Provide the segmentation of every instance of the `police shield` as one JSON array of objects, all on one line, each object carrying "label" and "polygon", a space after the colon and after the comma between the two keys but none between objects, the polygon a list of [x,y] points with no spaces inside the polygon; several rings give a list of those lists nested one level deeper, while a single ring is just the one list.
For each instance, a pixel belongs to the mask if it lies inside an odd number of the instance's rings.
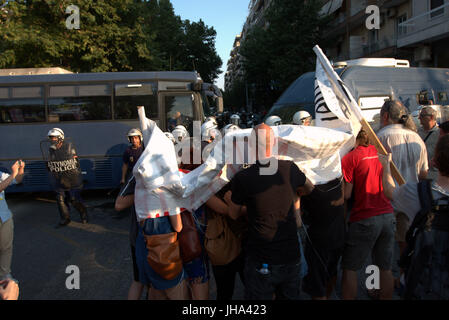
[{"label": "police shield", "polygon": [[55,189],[64,189],[66,190],[74,188],[80,188],[82,185],[82,176],[79,161],[76,157],[76,151],[72,142],[67,138],[60,142],[54,143],[48,140],[41,141],[40,146],[43,158],[47,164],[47,168],[49,172],[50,182]]}]

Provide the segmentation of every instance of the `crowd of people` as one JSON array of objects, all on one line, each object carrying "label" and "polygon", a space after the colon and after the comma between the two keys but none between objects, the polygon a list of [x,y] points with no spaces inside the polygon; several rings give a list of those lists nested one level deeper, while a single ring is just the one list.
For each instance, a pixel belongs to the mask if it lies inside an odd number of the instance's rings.
[{"label": "crowd of people", "polygon": [[[341,159],[341,177],[320,185],[314,185],[293,161],[280,160],[273,175],[261,175],[261,170],[273,156],[273,148],[276,138],[272,127],[283,123],[275,114],[253,128],[256,139],[257,161],[236,173],[232,180],[202,206],[192,212],[182,209],[179,214],[139,220],[134,205],[136,180],[132,172],[145,147],[140,129],[131,129],[127,135],[130,145],[124,153],[121,181],[123,186],[115,201],[115,210],[131,210],[130,249],[133,265],[133,279],[127,296],[131,300],[140,299],[143,294],[150,300],[209,300],[209,282],[214,276],[217,300],[232,300],[237,273],[243,283],[245,300],[298,300],[304,292],[317,301],[330,299],[335,291],[338,270],[342,270],[341,299],[357,299],[358,273],[369,261],[379,269],[380,286],[367,292],[374,299],[392,299],[394,292],[407,299],[449,299],[449,136],[449,121],[437,125],[437,114],[432,106],[422,107],[419,117],[422,127],[417,129],[407,109],[400,101],[387,100],[380,111],[381,129],[376,133],[388,155],[379,154],[369,134],[363,129],[358,133],[353,150]],[[2,173],[0,183],[0,297],[5,298],[18,298],[18,283],[11,275],[12,219],[3,192],[11,183],[20,182],[23,177],[25,164],[19,160],[11,168],[11,174]],[[79,162],[67,163],[65,176],[59,168],[53,174],[61,218],[59,226],[70,224],[67,208],[70,203],[79,211],[83,224],[88,222],[87,212],[79,195]],[[221,136],[229,130],[242,130],[240,115],[231,115],[228,123],[218,123],[215,117],[207,118],[201,128],[201,149],[205,150],[212,145],[221,127]],[[56,128],[47,133],[51,142],[49,162],[64,158],[77,159],[74,146],[64,142],[62,130]],[[189,139],[189,132],[184,126],[174,124],[166,135],[175,145]],[[298,111],[291,120],[294,125],[311,126],[313,117],[305,111]],[[406,184],[399,185],[391,176],[390,162],[396,165]],[[179,160],[179,171],[187,173],[201,165]],[[193,158],[193,145],[189,157]]]},{"label": "crowd of people", "polygon": [[[429,171],[434,170],[432,189],[438,202],[438,213],[432,206],[432,214],[444,215],[448,206],[449,186],[446,182],[449,145],[447,122],[438,127],[433,106],[423,107],[419,116],[422,126],[418,132],[407,109],[398,101],[386,101],[380,112],[381,126],[378,136],[391,158],[380,155],[364,129],[358,133],[354,149],[342,159],[342,176],[328,183],[314,186],[293,162],[280,160],[274,175],[260,175],[259,170],[270,157],[275,138],[271,126],[282,125],[282,120],[274,115],[254,127],[257,139],[257,147],[266,151],[259,154],[256,163],[238,172],[228,184],[199,209],[191,212],[202,253],[190,261],[181,261],[182,266],[169,278],[165,278],[152,261],[149,240],[153,235],[170,234],[184,227],[182,215],[170,216],[144,220],[139,228],[137,240],[142,248],[137,254],[135,278],[148,288],[149,299],[208,299],[211,270],[217,286],[217,300],[230,300],[233,296],[235,278],[238,273],[244,286],[245,299],[299,299],[302,292],[314,299],[329,299],[335,290],[338,270],[342,269],[341,299],[356,299],[359,280],[356,275],[369,261],[380,269],[380,288],[366,291],[374,299],[392,299],[394,291],[400,296],[400,277],[405,278],[407,298],[424,299],[430,296],[423,288],[428,280],[411,275],[410,265],[402,264],[399,275],[393,272],[410,244],[407,235],[411,227],[416,228],[415,234],[429,230],[419,229],[413,223],[419,207],[416,185],[425,180]],[[214,141],[219,125],[212,116],[202,126],[202,149],[206,149]],[[448,245],[440,245],[435,252],[431,246],[420,246],[421,254],[426,250],[429,256],[448,266],[444,256],[448,252]],[[436,282],[441,282],[441,289],[433,289],[430,297],[443,299],[447,297],[447,272],[440,273]],[[189,137],[187,130],[179,125],[165,134],[176,144]],[[388,161],[392,158],[407,184],[398,186],[391,177]],[[293,115],[292,124],[309,126],[313,118],[304,110]],[[238,116],[231,116],[228,124],[223,125],[222,132],[241,129]],[[128,206],[124,192],[116,199],[116,209],[120,210]],[[448,236],[449,224],[441,231],[432,230],[441,238]],[[187,165],[180,162],[180,170],[194,170],[198,165]],[[408,203],[408,198],[412,188],[415,204]],[[427,275],[432,273],[432,267],[426,266]],[[133,183],[129,183],[127,188],[134,189]],[[180,243],[183,236],[178,232]],[[412,284],[406,279],[415,279]]]}]

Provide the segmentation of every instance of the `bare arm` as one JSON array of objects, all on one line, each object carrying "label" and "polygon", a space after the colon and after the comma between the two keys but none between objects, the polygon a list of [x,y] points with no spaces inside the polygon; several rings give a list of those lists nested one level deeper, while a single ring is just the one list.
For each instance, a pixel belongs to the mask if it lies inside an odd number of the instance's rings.
[{"label": "bare arm", "polygon": [[353,188],[353,184],[348,182],[344,182],[344,196],[345,200],[347,200],[351,198]]},{"label": "bare arm", "polygon": [[169,217],[171,224],[173,228],[176,232],[181,232],[182,228],[182,224],[181,215],[179,214],[175,215],[170,215]]},{"label": "bare arm", "polygon": [[294,212],[297,228],[300,228],[302,225],[301,213],[300,206],[300,198],[301,197],[297,196],[294,202]]},{"label": "bare arm", "polygon": [[116,198],[115,205],[115,210],[117,211],[121,211],[132,206],[134,203],[134,195],[128,195],[124,196],[119,196]]},{"label": "bare arm", "polygon": [[125,183],[126,175],[128,168],[128,164],[124,163],[123,162],[122,169],[122,175],[120,183]]},{"label": "bare arm", "polygon": [[220,214],[224,215],[228,215],[229,209],[227,204],[219,198],[217,196],[213,195],[206,203],[207,206],[214,211]]},{"label": "bare arm", "polygon": [[229,213],[228,213],[231,218],[235,220],[239,218],[241,216],[245,214],[246,214],[246,206],[239,205],[234,203],[231,198],[232,194],[231,190],[230,192],[229,190],[225,195],[224,199],[228,205],[229,211]]},{"label": "bare arm", "polygon": [[419,172],[418,179],[421,180],[425,180],[427,177],[428,171],[426,170],[422,170]]},{"label": "bare arm", "polygon": [[304,185],[298,188],[297,187],[297,192],[299,196],[302,196],[310,194],[313,191],[314,187],[314,186],[308,178],[306,178],[306,181]]},{"label": "bare arm", "polygon": [[[0,185],[0,192],[3,192],[12,182],[18,175],[19,174],[20,166],[18,161],[16,161],[11,167],[11,173],[8,178],[1,182]],[[20,182],[23,176],[23,174],[21,178],[20,176]]]},{"label": "bare arm", "polygon": [[379,160],[381,163],[383,167],[382,183],[383,183],[384,194],[389,200],[393,200],[393,194],[396,187],[393,178],[391,174],[390,166],[391,158],[392,160],[391,153],[388,153],[388,155],[385,155],[379,154]]}]

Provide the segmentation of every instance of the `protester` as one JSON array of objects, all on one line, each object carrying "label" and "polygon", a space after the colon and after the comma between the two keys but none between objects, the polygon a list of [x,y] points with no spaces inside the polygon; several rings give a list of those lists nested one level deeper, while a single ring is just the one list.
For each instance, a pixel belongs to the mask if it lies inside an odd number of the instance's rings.
[{"label": "protester", "polygon": [[11,279],[11,265],[13,248],[14,228],[14,224],[12,214],[6,202],[5,195],[5,189],[11,185],[22,182],[24,174],[25,162],[18,160],[11,167],[11,174],[0,171],[0,280]]},{"label": "protester", "polygon": [[[206,249],[204,244],[208,221],[207,216],[207,211],[211,211],[221,215],[228,215],[228,205],[222,200],[214,195],[203,205],[191,213],[193,216],[197,233],[200,241],[201,249],[201,255],[191,261],[183,263],[186,271],[188,279],[190,298],[193,300],[209,300],[209,287],[210,273],[209,260]],[[189,158],[187,163],[180,162],[180,171],[187,173],[196,168],[201,164],[193,164],[193,155],[194,149],[193,142],[191,141]],[[210,138],[201,142],[206,142],[201,146],[207,149],[208,144],[212,142],[215,136],[209,131],[206,132],[202,131],[203,138]],[[209,130],[217,130],[213,123],[209,123],[205,128]]]},{"label": "protester", "polygon": [[[387,152],[392,153],[393,160],[405,182],[417,182],[422,179],[426,179],[428,168],[429,168],[426,147],[422,139],[416,132],[416,127],[412,119],[404,105],[399,100],[388,100],[383,104],[380,114],[380,120],[382,129],[377,133],[378,138],[385,148]],[[395,262],[405,248],[405,235],[410,225],[410,221],[404,213],[400,212],[395,212],[397,227],[396,238],[398,245],[395,249]],[[396,288],[399,288],[400,271],[396,267],[396,262],[394,268]]]},{"label": "protester", "polygon": [[47,135],[51,145],[49,149],[48,167],[50,172],[50,180],[56,193],[56,199],[59,211],[60,217],[59,227],[65,226],[71,222],[69,207],[70,202],[77,210],[80,213],[81,221],[85,225],[88,221],[87,210],[81,199],[81,191],[83,184],[80,166],[77,154],[73,143],[65,141],[64,132],[58,128],[54,128],[49,131]]},{"label": "protester", "polygon": [[[231,190],[227,197],[230,218],[236,219],[242,215],[246,206],[248,217],[248,233],[245,248],[245,265],[244,269],[245,287],[245,298],[250,300],[261,299],[267,300],[273,299],[275,294],[277,299],[300,299],[300,254],[294,205],[299,195],[309,194],[314,187],[311,183],[292,161],[277,160],[272,157],[275,138],[272,130],[267,124],[263,123],[254,128],[255,140],[251,139],[250,146],[256,149],[257,161],[254,165],[237,173],[233,178]],[[268,172],[273,168],[275,172]]]},{"label": "protester", "polygon": [[115,202],[115,211],[121,211],[130,207],[132,211],[129,237],[130,241],[132,264],[133,262],[133,281],[130,286],[128,293],[128,300],[139,300],[145,287],[146,287],[140,280],[139,275],[139,271],[137,265],[135,248],[136,246],[137,231],[138,229],[137,218],[134,205],[134,197],[135,179],[132,175],[128,182],[124,186],[120,192]]},{"label": "protester", "polygon": [[[174,275],[168,278],[164,274],[158,273],[150,264],[148,260],[149,253],[149,249],[157,249],[147,240],[148,236],[157,235],[169,235],[175,232],[180,232],[182,228],[181,216],[177,214],[178,215],[162,216],[155,218],[149,218],[140,222],[138,226],[138,231],[136,239],[136,260],[139,272],[139,281],[145,285],[151,286],[148,297],[151,300],[183,300],[188,299],[189,295],[186,281],[187,275],[185,269],[181,266],[180,268],[173,271]],[[170,241],[162,238],[160,245],[161,249],[170,245]],[[164,253],[160,252],[162,260],[165,258]]]},{"label": "protester", "polygon": [[381,130],[376,134],[387,151],[392,153],[393,161],[406,182],[411,181],[417,182],[420,179],[425,179],[428,171],[428,162],[426,148],[424,143],[420,137],[416,132],[416,127],[407,110],[401,102],[396,100],[388,100],[383,105],[380,112],[381,122]]},{"label": "protester", "polygon": [[308,271],[303,283],[303,290],[310,295],[315,300],[325,300],[330,298],[336,283],[338,264],[343,251],[344,242],[345,220],[345,215],[343,188],[343,184],[342,177],[321,185],[315,185],[314,189],[309,195],[301,197],[301,209],[304,213],[304,222],[307,226],[307,231],[308,237],[306,237],[305,256],[308,266]]},{"label": "protester", "polygon": [[437,175],[437,169],[433,167],[431,161],[433,157],[435,148],[439,137],[439,128],[437,122],[437,112],[434,108],[430,106],[426,106],[421,109],[419,115],[419,119],[422,126],[418,129],[418,133],[423,140],[425,144],[427,152],[428,158],[429,169],[427,177],[431,179],[435,179]]},{"label": "protester", "polygon": [[[409,182],[399,187],[395,186],[390,170],[391,154],[387,156],[379,156],[383,166],[383,182],[385,195],[392,200],[393,207],[398,211],[404,212],[413,223],[414,229],[409,231],[408,246],[413,245],[412,238],[415,246],[408,249],[410,261],[405,279],[405,297],[411,299],[449,299],[449,243],[449,221],[447,217],[449,213],[449,134],[440,138],[436,146],[434,162],[438,171],[437,178],[430,184],[430,193],[424,192],[420,194],[421,189],[417,182]],[[426,202],[430,204],[430,210],[421,211]],[[425,197],[429,197],[428,201],[424,201]]]},{"label": "protester", "polygon": [[130,144],[131,144],[125,151],[122,158],[123,162],[122,169],[122,174],[120,183],[123,184],[127,181],[132,173],[135,164],[144,150],[142,134],[140,130],[136,128],[133,128],[127,133],[127,137]]},{"label": "protester", "polygon": [[383,193],[382,182],[382,166],[378,159],[376,148],[370,144],[366,131],[361,130],[357,136],[355,149],[344,156],[342,160],[342,169],[345,181],[345,198],[349,199],[354,193],[354,204],[350,213],[348,233],[345,242],[342,261],[343,276],[342,281],[342,295],[345,300],[355,299],[357,294],[357,271],[363,267],[368,257],[372,253],[372,263],[380,268],[380,299],[391,299],[394,285],[392,271],[395,227],[396,223],[390,202]]},{"label": "protester", "polygon": [[[206,205],[207,219],[207,227],[205,233],[206,241],[208,241],[208,245],[206,249],[211,256],[210,260],[216,285],[216,299],[219,301],[226,301],[231,300],[234,292],[236,274],[238,273],[242,282],[244,282],[243,268],[244,264],[244,253],[242,249],[242,244],[245,240],[247,225],[246,215],[236,220],[229,218],[229,212],[227,204],[225,210],[218,210],[209,204],[210,200]],[[231,184],[227,183],[213,198],[224,201],[224,195],[231,189]],[[227,132],[232,131],[240,130],[239,127],[233,124],[228,124],[222,130],[223,138]],[[221,249],[221,253],[216,251]],[[226,231],[230,233],[225,235]]]}]

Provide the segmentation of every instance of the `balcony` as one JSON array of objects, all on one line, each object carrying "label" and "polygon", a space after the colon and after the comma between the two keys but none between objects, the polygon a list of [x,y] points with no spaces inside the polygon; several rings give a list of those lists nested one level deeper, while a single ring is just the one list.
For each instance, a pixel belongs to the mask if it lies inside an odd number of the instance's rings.
[{"label": "balcony", "polygon": [[413,17],[399,24],[398,25],[398,35],[397,46],[398,48],[416,44],[425,41],[432,41],[449,35],[449,3],[447,2],[441,6],[428,11]]}]

